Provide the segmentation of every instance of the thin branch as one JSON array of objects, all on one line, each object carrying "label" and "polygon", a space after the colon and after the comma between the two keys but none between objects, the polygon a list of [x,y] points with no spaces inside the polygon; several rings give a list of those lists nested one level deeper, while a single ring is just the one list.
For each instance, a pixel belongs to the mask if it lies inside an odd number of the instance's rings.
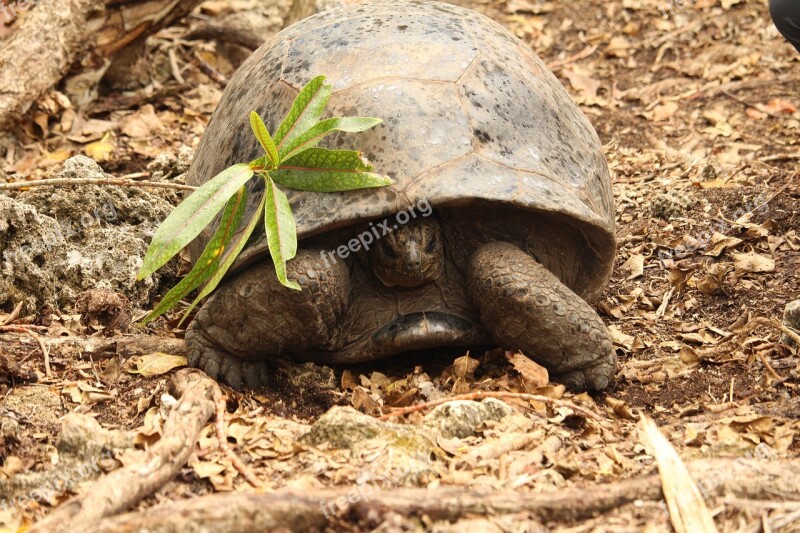
[{"label": "thin branch", "polygon": [[110,178],[54,178],[50,179],[34,180],[9,183],[0,183],[0,190],[17,190],[43,186],[82,185],[108,185],[132,187],[148,187],[183,190],[195,190],[196,187],[187,185],[165,182],[157,182]]},{"label": "thin branch", "polygon": [[218,385],[201,372],[191,369],[178,370],[172,377],[171,383],[174,394],[181,397],[172,409],[163,425],[160,440],[147,449],[143,457],[137,462],[131,463],[102,477],[80,494],[62,503],[48,516],[33,526],[31,532],[93,531],[96,523],[103,518],[119,513],[134,506],[144,498],[162,487],[177,474],[186,463],[194,449],[201,430],[214,414],[213,394]]},{"label": "thin branch", "polygon": [[42,337],[27,327],[10,325],[0,326],[0,332],[5,331],[24,333],[33,338],[38,344],[44,356],[44,363],[46,376],[50,377],[52,373],[50,365],[50,353],[49,348]]},{"label": "thin branch", "polygon": [[519,399],[529,401],[536,401],[568,408],[587,417],[597,421],[603,421],[601,417],[589,410],[578,406],[573,403],[538,395],[523,393],[517,393],[501,391],[475,391],[475,392],[447,397],[420,404],[394,410],[390,413],[379,418],[379,420],[387,420],[395,416],[399,416],[433,407],[448,402],[456,400],[476,400],[484,398],[506,398]]},{"label": "thin branch", "polygon": [[0,321],[0,326],[4,326],[13,322],[18,318],[22,308],[24,302],[19,302],[8,316],[1,322]]},{"label": "thin branch", "polygon": [[782,324],[778,320],[772,319],[761,318],[757,318],[753,320],[757,324],[770,326],[780,330],[795,341],[800,346],[800,334]]},{"label": "thin branch", "polygon": [[226,411],[226,398],[218,387],[214,393],[215,409],[215,426],[218,443],[220,448],[231,461],[236,470],[255,488],[261,488],[262,484],[255,476],[251,470],[247,467],[235,453],[228,442],[224,427],[224,415]]}]

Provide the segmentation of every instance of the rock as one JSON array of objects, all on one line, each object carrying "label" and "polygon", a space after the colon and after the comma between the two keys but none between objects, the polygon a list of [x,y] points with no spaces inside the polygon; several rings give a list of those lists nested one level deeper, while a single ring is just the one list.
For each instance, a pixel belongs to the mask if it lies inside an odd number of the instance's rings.
[{"label": "rock", "polygon": [[651,206],[651,216],[668,220],[679,217],[684,216],[696,201],[688,192],[673,191],[669,191],[658,195],[653,199]]},{"label": "rock", "polygon": [[[148,307],[162,281],[173,283],[178,260],[173,260],[166,268],[145,280],[137,283],[136,276],[151,237],[158,225],[172,211],[172,204],[156,193],[135,187],[81,185],[77,186],[38,187],[10,196],[0,195],[0,309],[11,310],[19,301],[24,303],[25,312],[30,313],[44,305],[71,310],[79,293],[92,287],[117,292],[127,297],[135,309]],[[104,178],[106,173],[92,160],[83,156],[75,156],[64,163],[58,178]]]},{"label": "rock", "polygon": [[444,438],[464,438],[475,435],[482,424],[488,421],[498,421],[514,412],[512,408],[503,402],[493,398],[488,398],[481,402],[465,400],[452,401],[438,406],[424,417],[424,425],[435,431]]},{"label": "rock", "polygon": [[434,433],[426,428],[380,421],[370,416],[361,413],[350,407],[335,406],[319,418],[310,431],[301,438],[302,442],[315,446],[324,446],[341,450],[350,450],[352,457],[373,456],[376,449],[385,451],[368,463],[372,478],[390,478],[397,486],[409,482],[418,482],[432,473],[435,464],[432,458],[442,453],[436,444]]},{"label": "rock", "polygon": [[[787,305],[784,312],[783,321],[784,325],[796,332],[800,332],[800,299],[791,302]],[[782,342],[791,346],[796,346],[795,341],[787,335],[783,335]]]},{"label": "rock", "polygon": [[[489,398],[482,402],[468,401],[452,401],[438,406],[425,417],[422,425],[406,425],[382,421],[359,412],[350,407],[335,406],[318,419],[310,431],[302,437],[301,441],[314,446],[325,446],[339,450],[349,450],[351,456],[357,458],[364,456],[369,458],[367,478],[388,478],[397,486],[407,482],[418,483],[435,473],[447,467],[434,459],[444,453],[436,443],[441,439],[464,438],[474,435],[486,421],[499,421],[515,412],[510,406],[498,400]],[[375,459],[375,449],[384,451]]]},{"label": "rock", "polygon": [[117,466],[112,452],[134,446],[132,436],[104,429],[92,416],[70,413],[64,418],[57,445],[58,461],[45,471],[23,471],[8,479],[0,479],[0,498],[12,507],[24,508],[33,501],[46,502],[51,505],[56,505],[66,492],[75,492],[78,485],[98,477],[103,472]]},{"label": "rock", "polygon": [[50,387],[37,385],[14,387],[0,401],[0,406],[23,416],[24,420],[34,425],[41,431],[48,431],[51,427],[54,431],[58,426],[58,418],[66,411],[60,395]]},{"label": "rock", "polygon": [[189,146],[182,145],[178,150],[177,155],[170,151],[163,151],[151,162],[147,166],[147,170],[151,172],[151,181],[157,181],[167,179],[175,182],[174,178],[187,172],[193,157],[193,151]]},{"label": "rock", "polygon": [[56,448],[57,447],[60,455],[65,455],[82,460],[93,458],[99,458],[103,452],[108,452],[112,450],[129,448],[133,446],[133,438],[129,435],[114,431],[110,431],[102,427],[96,419],[90,416],[76,413],[70,413],[64,417]]}]

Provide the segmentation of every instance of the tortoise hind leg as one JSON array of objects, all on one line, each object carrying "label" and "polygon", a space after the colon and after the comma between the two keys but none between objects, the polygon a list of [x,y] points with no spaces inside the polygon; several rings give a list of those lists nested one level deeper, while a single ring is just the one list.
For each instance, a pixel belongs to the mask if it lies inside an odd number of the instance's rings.
[{"label": "tortoise hind leg", "polygon": [[616,370],[616,358],[606,327],[591,306],[561,283],[559,279],[522,250],[509,243],[497,242],[484,245],[471,256],[468,268],[468,292],[480,314],[482,322],[499,344],[509,348],[520,349],[546,367],[556,379],[574,390],[603,390],[613,383]]},{"label": "tortoise hind leg", "polygon": [[254,389],[266,384],[268,380],[266,358],[331,348],[331,341],[337,337],[339,322],[348,300],[350,289],[349,269],[340,261],[331,263],[316,250],[299,250],[296,258],[287,264],[287,275],[303,287],[300,292],[282,286],[277,279],[271,262],[266,260],[243,271],[217,289],[201,308],[186,331],[186,339],[189,364],[203,370],[211,377],[223,381],[237,389],[246,386]]}]

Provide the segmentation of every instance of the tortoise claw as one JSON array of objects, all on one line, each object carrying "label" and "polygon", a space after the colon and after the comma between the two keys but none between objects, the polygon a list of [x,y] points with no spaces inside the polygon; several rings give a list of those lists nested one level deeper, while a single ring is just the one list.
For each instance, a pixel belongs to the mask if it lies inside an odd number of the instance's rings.
[{"label": "tortoise claw", "polygon": [[189,365],[200,369],[213,379],[221,381],[237,390],[247,388],[255,390],[268,384],[269,376],[268,367],[266,361],[249,361],[225,352],[219,348],[203,333],[198,321],[193,321],[186,332],[187,356]]}]

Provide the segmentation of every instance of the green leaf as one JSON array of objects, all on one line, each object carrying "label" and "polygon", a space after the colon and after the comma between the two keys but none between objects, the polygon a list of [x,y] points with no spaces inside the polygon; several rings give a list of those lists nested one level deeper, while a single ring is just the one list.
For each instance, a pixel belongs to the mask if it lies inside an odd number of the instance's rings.
[{"label": "green leaf", "polygon": [[275,133],[274,140],[279,152],[285,145],[301,135],[318,122],[330,98],[331,86],[324,83],[325,76],[317,76],[305,85],[296,98],[288,114]]},{"label": "green leaf", "polygon": [[297,238],[295,221],[291,212],[290,205],[287,197],[277,186],[273,180],[268,178],[266,185],[265,227],[268,245],[279,281],[285,286],[297,290],[302,290],[296,282],[288,280],[286,270],[286,263],[296,255],[297,247]]},{"label": "green leaf", "polygon": [[283,144],[280,153],[280,160],[288,159],[309,148],[314,147],[329,133],[335,131],[351,132],[351,133],[364,131],[373,127],[382,122],[382,120],[376,118],[362,117],[349,117],[345,118],[330,118],[319,122],[291,141]]},{"label": "green leaf", "polygon": [[228,200],[218,228],[191,270],[178,284],[171,289],[159,303],[142,321],[143,325],[151,321],[169,310],[188,294],[212,276],[217,270],[223,252],[234,235],[245,211],[247,194],[246,187],[241,187],[237,193]]},{"label": "green leaf", "polygon": [[274,142],[269,133],[266,126],[260,116],[255,111],[251,111],[250,116],[250,121],[251,127],[257,139],[265,151],[271,163],[272,163],[271,168],[277,168],[279,161],[279,155]]},{"label": "green leaf", "polygon": [[270,176],[278,183],[286,187],[305,191],[322,192],[331,192],[392,185],[391,179],[371,172],[374,167],[362,159],[359,152],[343,150],[331,150],[320,148],[310,148],[287,160],[283,161],[277,170],[270,172]]},{"label": "green leaf", "polygon": [[244,247],[255,228],[257,224],[261,219],[264,208],[266,195],[262,195],[260,202],[244,231],[239,234],[227,247],[219,266],[202,288],[200,292],[181,318],[181,323],[185,320],[197,304],[217,287]]},{"label": "green leaf", "polygon": [[225,170],[198,188],[182,202],[177,207],[157,229],[149,246],[137,277],[140,280],[153,273],[193,240],[213,219],[226,203],[253,175],[253,170],[246,164],[237,164]]}]

